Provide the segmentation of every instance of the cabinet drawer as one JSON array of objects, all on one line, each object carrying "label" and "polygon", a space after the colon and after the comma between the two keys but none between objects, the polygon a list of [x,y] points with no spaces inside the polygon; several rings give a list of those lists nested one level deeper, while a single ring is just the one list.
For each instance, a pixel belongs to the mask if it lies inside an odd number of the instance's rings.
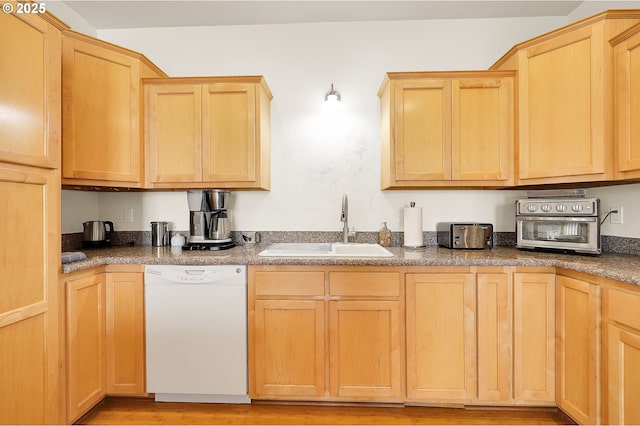
[{"label": "cabinet drawer", "polygon": [[331,296],[355,296],[374,297],[378,296],[383,297],[399,297],[400,293],[400,272],[329,272],[329,291]]},{"label": "cabinet drawer", "polygon": [[324,296],[324,272],[320,271],[281,271],[277,272],[271,271],[267,271],[261,272],[255,272],[255,296]]},{"label": "cabinet drawer", "polygon": [[613,289],[609,289],[608,294],[608,315],[609,319],[640,330],[640,293],[636,294],[626,292]]}]

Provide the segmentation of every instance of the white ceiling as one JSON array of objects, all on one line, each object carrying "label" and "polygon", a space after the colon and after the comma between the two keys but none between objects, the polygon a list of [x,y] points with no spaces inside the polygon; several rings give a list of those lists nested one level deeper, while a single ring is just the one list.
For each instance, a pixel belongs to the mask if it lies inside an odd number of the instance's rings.
[{"label": "white ceiling", "polygon": [[491,1],[477,0],[473,1],[457,0],[442,1],[428,0],[394,0],[352,0],[348,1],[330,0],[286,0],[282,1],[260,0],[237,0],[233,1],[211,0],[190,1],[186,0],[140,0],[136,1],[112,0],[63,0],[63,2],[98,30],[111,29],[158,27],[236,25],[305,23],[326,22],[446,19],[461,19],[506,17],[566,16],[576,9],[584,1],[540,0],[505,0]]}]

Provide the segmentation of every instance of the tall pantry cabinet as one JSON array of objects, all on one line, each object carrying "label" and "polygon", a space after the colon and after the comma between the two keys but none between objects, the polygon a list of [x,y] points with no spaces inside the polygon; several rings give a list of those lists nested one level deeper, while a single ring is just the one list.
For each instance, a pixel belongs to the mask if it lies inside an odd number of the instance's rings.
[{"label": "tall pantry cabinet", "polygon": [[62,387],[58,281],[60,262],[60,162],[61,32],[66,26],[48,14],[16,14],[17,3],[5,2],[13,7],[14,13],[0,13],[0,90],[3,111],[0,116],[0,225],[2,240],[0,247],[0,337],[0,424],[25,424],[64,423]]}]

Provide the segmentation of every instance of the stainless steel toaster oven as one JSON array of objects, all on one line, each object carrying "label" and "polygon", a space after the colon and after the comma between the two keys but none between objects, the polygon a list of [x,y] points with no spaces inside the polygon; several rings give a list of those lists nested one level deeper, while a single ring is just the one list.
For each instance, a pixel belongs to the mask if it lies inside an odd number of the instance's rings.
[{"label": "stainless steel toaster oven", "polygon": [[516,247],[524,249],[543,249],[569,251],[578,253],[597,254],[601,253],[600,220],[600,203],[598,198],[574,197],[558,198],[531,198],[516,200]]},{"label": "stainless steel toaster oven", "polygon": [[484,249],[493,247],[493,225],[488,223],[477,223],[443,222],[437,223],[437,239],[438,245],[453,249]]}]

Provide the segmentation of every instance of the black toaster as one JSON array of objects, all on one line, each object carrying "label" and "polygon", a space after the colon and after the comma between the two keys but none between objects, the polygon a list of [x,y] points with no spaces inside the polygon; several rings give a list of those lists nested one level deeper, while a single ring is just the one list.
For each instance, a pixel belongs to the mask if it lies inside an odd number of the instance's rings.
[{"label": "black toaster", "polygon": [[439,222],[436,227],[437,233],[437,239],[438,245],[452,249],[489,249],[493,247],[493,225],[488,223],[477,223],[471,222],[467,223],[457,222]]}]

